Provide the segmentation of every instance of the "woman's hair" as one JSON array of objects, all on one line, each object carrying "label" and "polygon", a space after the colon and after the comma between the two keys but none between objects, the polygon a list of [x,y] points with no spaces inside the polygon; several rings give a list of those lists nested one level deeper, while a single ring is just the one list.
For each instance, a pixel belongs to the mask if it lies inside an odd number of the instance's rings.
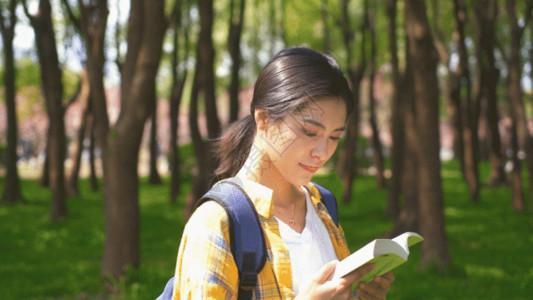
[{"label": "woman's hair", "polygon": [[283,50],[276,54],[260,73],[256,81],[249,115],[242,119],[233,123],[225,130],[220,138],[216,141],[214,150],[217,157],[218,166],[215,171],[215,176],[219,179],[234,176],[243,166],[250,152],[256,132],[256,126],[254,116],[255,109],[266,109],[269,119],[275,122],[294,112],[302,109],[312,104],[313,99],[326,96],[337,97],[345,102],[348,116],[353,110],[353,98],[347,82],[338,64],[332,57],[311,49],[302,47],[292,47]]}]

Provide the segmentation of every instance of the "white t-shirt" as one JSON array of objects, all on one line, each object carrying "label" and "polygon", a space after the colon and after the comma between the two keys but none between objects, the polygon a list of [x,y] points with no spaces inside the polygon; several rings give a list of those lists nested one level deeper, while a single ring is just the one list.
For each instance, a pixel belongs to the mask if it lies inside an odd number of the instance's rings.
[{"label": "white t-shirt", "polygon": [[326,263],[338,259],[334,249],[327,229],[315,210],[310,198],[309,194],[306,188],[302,187],[305,193],[307,210],[305,227],[301,233],[298,233],[285,223],[277,218],[279,226],[281,237],[289,251],[292,272],[293,290],[296,296],[301,291],[305,290],[311,279]]}]

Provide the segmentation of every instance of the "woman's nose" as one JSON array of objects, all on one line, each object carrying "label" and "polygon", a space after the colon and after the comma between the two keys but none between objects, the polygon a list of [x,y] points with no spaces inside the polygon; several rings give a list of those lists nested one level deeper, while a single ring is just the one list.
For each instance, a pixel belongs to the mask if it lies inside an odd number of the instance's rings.
[{"label": "woman's nose", "polygon": [[316,158],[322,160],[328,156],[328,140],[326,139],[324,140],[322,140],[319,142],[312,148],[311,153],[311,157]]}]

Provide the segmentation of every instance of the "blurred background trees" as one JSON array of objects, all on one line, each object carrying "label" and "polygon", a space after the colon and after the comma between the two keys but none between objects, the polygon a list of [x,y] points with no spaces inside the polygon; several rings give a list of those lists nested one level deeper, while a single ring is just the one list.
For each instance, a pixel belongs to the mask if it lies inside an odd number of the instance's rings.
[{"label": "blurred background trees", "polygon": [[[305,0],[170,0],[166,1],[130,0],[1,0],[0,5],[0,27],[2,35],[0,130],[1,176],[5,177],[1,202],[16,203],[24,198],[18,184],[19,174],[45,176],[52,192],[50,220],[68,217],[67,194],[78,194],[77,181],[81,172],[93,177],[93,188],[98,188],[97,177],[101,178],[106,220],[106,240],[101,274],[119,278],[129,265],[136,267],[140,264],[138,184],[139,176],[150,176],[150,182],[159,183],[161,174],[170,186],[169,202],[174,204],[179,193],[188,193],[184,213],[189,216],[196,200],[214,183],[211,144],[227,124],[247,114],[256,75],[271,57],[284,47],[303,45],[329,53],[341,64],[354,92],[355,113],[347,120],[347,129],[338,154],[324,171],[336,171],[343,183],[343,195],[337,195],[342,202],[359,201],[351,189],[359,174],[375,174],[378,186],[389,191],[385,214],[396,222],[388,235],[407,230],[417,231],[427,238],[422,250],[422,264],[445,268],[451,262],[445,234],[444,206],[440,176],[440,159],[458,159],[473,203],[481,202],[480,189],[507,184],[513,192],[509,203],[518,211],[525,211],[524,184],[533,186],[532,64],[533,0],[456,0],[452,1],[414,0]],[[196,160],[190,165],[180,165],[178,145],[192,143]],[[490,160],[491,174],[489,182],[480,182],[479,161]],[[182,189],[180,177],[193,175],[191,191]],[[27,80],[37,72],[41,75],[37,80]],[[520,176],[525,165],[527,180]]]}]

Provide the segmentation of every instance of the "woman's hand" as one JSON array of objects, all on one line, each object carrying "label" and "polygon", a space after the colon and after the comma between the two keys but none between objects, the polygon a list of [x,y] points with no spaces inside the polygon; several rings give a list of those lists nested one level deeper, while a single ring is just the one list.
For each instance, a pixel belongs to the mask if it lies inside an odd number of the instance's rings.
[{"label": "woman's hand", "polygon": [[375,277],[372,281],[367,283],[365,282],[360,282],[356,290],[358,298],[356,300],[380,300],[385,299],[386,294],[387,294],[391,287],[391,285],[395,278],[392,272],[388,272],[381,276]]},{"label": "woman's hand", "polygon": [[[307,289],[298,295],[297,299],[353,299],[352,286],[362,278],[366,274],[374,268],[374,264],[366,264],[343,277],[335,280],[329,280],[335,271],[335,267],[338,261],[333,261],[326,264],[316,275],[311,281],[308,286]],[[363,297],[366,297],[367,294],[377,292],[376,296],[381,298],[360,298],[363,299],[383,299],[390,288],[390,283],[393,281],[386,278],[372,281],[364,285],[362,289]]]}]

